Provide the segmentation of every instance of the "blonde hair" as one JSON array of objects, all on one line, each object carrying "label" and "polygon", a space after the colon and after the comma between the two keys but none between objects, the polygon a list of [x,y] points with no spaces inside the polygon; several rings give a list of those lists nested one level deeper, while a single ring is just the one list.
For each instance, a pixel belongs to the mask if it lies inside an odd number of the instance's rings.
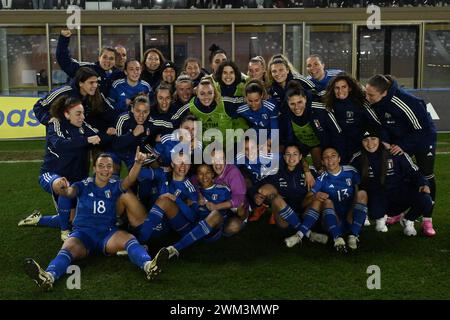
[{"label": "blonde hair", "polygon": [[213,87],[214,93],[214,99],[217,104],[219,104],[222,99],[222,97],[220,92],[218,89],[218,85],[215,80],[214,81],[213,75],[209,75],[202,77],[199,83],[196,88],[196,95],[198,95],[199,86],[202,85],[210,85]]},{"label": "blonde hair", "polygon": [[268,87],[272,85],[274,81],[274,79],[271,73],[271,69],[272,65],[277,64],[283,64],[287,68],[288,72],[292,73],[296,72],[296,71],[290,62],[281,54],[279,54],[272,56],[272,57],[269,61],[268,66],[266,72],[266,76],[267,82],[266,84]]}]

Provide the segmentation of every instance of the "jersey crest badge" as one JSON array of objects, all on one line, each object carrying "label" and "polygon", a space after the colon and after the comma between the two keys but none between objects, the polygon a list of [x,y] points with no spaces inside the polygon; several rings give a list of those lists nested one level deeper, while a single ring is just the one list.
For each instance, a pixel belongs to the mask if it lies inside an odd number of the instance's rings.
[{"label": "jersey crest badge", "polygon": [[387,169],[393,169],[394,166],[393,161],[392,159],[388,159],[387,162]]},{"label": "jersey crest badge", "polygon": [[212,196],[212,200],[216,201],[218,198],[218,194],[213,194]]},{"label": "jersey crest badge", "polygon": [[346,183],[349,187],[350,186],[352,185],[352,181],[351,178],[346,178]]},{"label": "jersey crest badge", "polygon": [[112,195],[110,190],[106,190],[105,193],[106,198],[109,198],[107,199],[111,198]]},{"label": "jersey crest badge", "polygon": [[314,119],[314,125],[315,125],[317,129],[321,129],[321,127],[320,123],[318,119]]}]

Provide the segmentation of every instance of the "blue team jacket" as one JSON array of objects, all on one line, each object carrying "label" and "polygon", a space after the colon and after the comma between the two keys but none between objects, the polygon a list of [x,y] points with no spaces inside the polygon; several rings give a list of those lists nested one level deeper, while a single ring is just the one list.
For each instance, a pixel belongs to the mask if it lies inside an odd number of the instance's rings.
[{"label": "blue team jacket", "polygon": [[430,145],[434,145],[436,141],[436,129],[430,115],[427,111],[425,101],[410,94],[398,87],[398,83],[394,81],[386,96],[376,103],[371,105],[381,122],[383,127],[383,141],[398,145],[406,152],[412,154],[416,152],[425,151],[429,149]]},{"label": "blue team jacket", "polygon": [[51,172],[67,178],[71,182],[79,181],[87,177],[89,173],[89,146],[87,137],[98,135],[98,130],[92,127],[86,122],[79,128],[71,124],[65,119],[61,121],[54,119],[46,126],[46,141],[44,161],[40,173]]}]

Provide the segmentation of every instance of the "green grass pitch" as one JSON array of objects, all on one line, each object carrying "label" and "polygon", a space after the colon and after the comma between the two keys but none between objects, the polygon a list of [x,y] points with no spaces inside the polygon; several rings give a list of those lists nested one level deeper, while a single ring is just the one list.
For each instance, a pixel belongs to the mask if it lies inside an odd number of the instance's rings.
[{"label": "green grass pitch", "polygon": [[[54,214],[54,208],[50,198],[39,186],[37,181],[40,162],[0,163],[0,222],[1,248],[0,269],[1,273],[0,290],[0,299],[225,299],[450,299],[450,153],[450,134],[439,134],[438,149],[442,153],[436,157],[436,170],[438,193],[433,219],[438,235],[433,238],[426,238],[420,234],[414,238],[405,238],[399,225],[392,226],[387,234],[375,233],[373,225],[364,229],[361,236],[360,248],[354,253],[343,255],[333,252],[331,247],[305,241],[302,245],[289,249],[285,247],[283,239],[286,235],[276,227],[267,223],[267,214],[258,222],[251,223],[239,234],[231,238],[224,238],[213,244],[200,243],[182,252],[179,259],[171,260],[159,278],[153,282],[148,282],[143,272],[133,265],[127,258],[96,256],[75,263],[81,267],[81,290],[70,290],[66,288],[66,276],[57,283],[52,292],[42,293],[22,271],[22,263],[25,257],[32,257],[45,267],[61,247],[58,230],[43,228],[17,228],[17,222],[38,207],[43,214]],[[34,159],[42,156],[44,141],[17,141],[13,142],[0,142],[0,160]],[[369,290],[366,284],[369,276],[366,272],[370,265],[377,265],[381,270],[381,289]],[[161,246],[171,244],[178,237],[171,235],[153,242],[148,250],[153,255]]]}]

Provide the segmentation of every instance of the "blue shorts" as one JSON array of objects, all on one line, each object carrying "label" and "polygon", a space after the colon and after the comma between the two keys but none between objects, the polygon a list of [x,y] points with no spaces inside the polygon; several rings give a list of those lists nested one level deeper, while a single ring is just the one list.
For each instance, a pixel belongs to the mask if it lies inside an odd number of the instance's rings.
[{"label": "blue shorts", "polygon": [[100,229],[84,227],[75,227],[73,232],[70,233],[69,237],[73,237],[79,239],[83,244],[89,253],[102,253],[107,256],[106,249],[106,245],[110,238],[118,231],[118,227],[111,227],[107,229]]},{"label": "blue shorts", "polygon": [[352,208],[353,204],[351,203],[347,204],[337,203],[339,204],[334,203],[336,215],[338,216],[339,220],[346,220],[349,212]]},{"label": "blue shorts", "polygon": [[168,233],[171,229],[166,217],[164,215],[164,217],[161,221],[157,226],[153,228],[153,232],[152,233],[151,238],[158,238]]},{"label": "blue shorts", "polygon": [[61,177],[61,176],[55,173],[49,172],[48,172],[41,174],[39,177],[39,183],[42,188],[47,192],[53,195],[53,192],[52,185],[55,180]]}]

